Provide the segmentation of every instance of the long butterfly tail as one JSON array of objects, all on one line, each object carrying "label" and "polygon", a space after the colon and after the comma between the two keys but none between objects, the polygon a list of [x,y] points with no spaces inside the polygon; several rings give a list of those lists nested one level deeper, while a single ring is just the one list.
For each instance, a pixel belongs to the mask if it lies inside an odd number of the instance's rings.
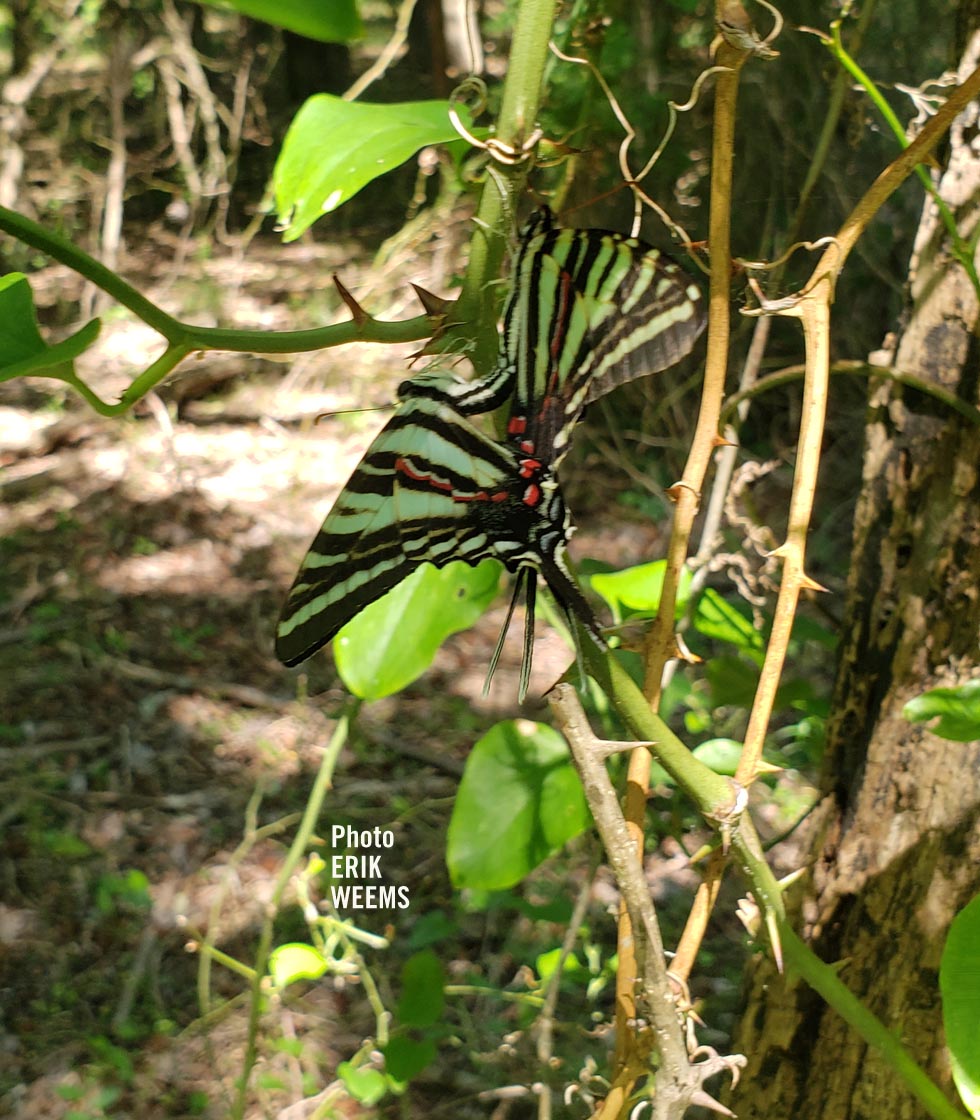
[{"label": "long butterfly tail", "polygon": [[525,616],[524,639],[518,694],[519,703],[523,703],[526,697],[528,689],[533,652],[534,632],[534,621],[537,585],[537,572],[532,568],[526,566],[523,570],[526,590],[525,595],[526,612]]},{"label": "long butterfly tail", "polygon": [[[528,569],[522,568],[518,570],[512,595],[505,619],[502,625],[494,651],[491,658],[483,689],[483,696],[487,697],[505,640],[521,590],[522,582],[526,576]],[[524,668],[522,664],[521,680],[523,685],[525,678]],[[522,703],[525,696],[523,694],[519,698]]]}]

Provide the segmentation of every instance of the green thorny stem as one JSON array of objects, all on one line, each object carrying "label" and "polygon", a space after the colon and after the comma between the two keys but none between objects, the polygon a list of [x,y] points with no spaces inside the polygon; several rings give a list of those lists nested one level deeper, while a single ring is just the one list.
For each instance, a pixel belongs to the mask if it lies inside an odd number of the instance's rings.
[{"label": "green thorny stem", "polygon": [[[431,336],[437,323],[425,315],[397,322],[385,322],[369,317],[309,330],[278,332],[202,327],[178,320],[67,239],[13,211],[0,207],[0,229],[74,270],[158,332],[167,343],[163,352],[128,386],[117,403],[105,401],[72,370],[71,361],[96,341],[101,322],[95,319],[47,355],[53,360],[41,367],[28,360],[0,371],[0,381],[27,374],[60,380],[75,389],[98,414],[120,416],[163,381],[191,353],[218,350],[266,354],[302,353],[354,342],[396,343],[421,341]],[[521,158],[502,173],[495,167],[483,192],[477,216],[478,233],[472,240],[468,270],[455,314],[451,312],[448,335],[479,325],[470,358],[478,372],[486,372],[496,355],[496,301],[493,282],[499,274],[507,240],[508,222],[529,161]],[[534,127],[557,0],[524,0],[519,10],[496,136],[498,144],[519,152]]]},{"label": "green thorny stem", "polygon": [[[413,342],[430,337],[434,322],[425,315],[397,322],[385,322],[370,318],[306,330],[280,332],[202,327],[180,321],[152,302],[116,274],[63,237],[10,210],[0,207],[0,229],[73,269],[124,306],[163,337],[167,344],[163,353],[128,386],[118,403],[105,402],[74,374],[58,367],[25,371],[33,375],[58,379],[74,387],[98,413],[109,417],[123,414],[155,387],[190,353],[215,350],[271,354],[307,352],[358,341],[384,343]],[[86,342],[76,352],[91,344],[98,332],[99,320],[94,320],[72,337]],[[0,372],[0,381],[21,374],[18,366]],[[77,356],[66,352],[65,358]]]},{"label": "green thorny stem", "polygon": [[499,303],[495,281],[499,276],[519,193],[524,183],[533,152],[522,153],[523,147],[535,128],[548,53],[548,45],[558,0],[521,0],[513,33],[511,51],[494,138],[497,145],[516,154],[513,162],[490,166],[475,218],[476,229],[470,243],[469,261],[461,292],[451,315],[453,322],[449,329],[470,332],[474,321],[479,325],[474,347],[468,355],[478,375],[487,373],[497,355],[498,343],[496,326]]}]

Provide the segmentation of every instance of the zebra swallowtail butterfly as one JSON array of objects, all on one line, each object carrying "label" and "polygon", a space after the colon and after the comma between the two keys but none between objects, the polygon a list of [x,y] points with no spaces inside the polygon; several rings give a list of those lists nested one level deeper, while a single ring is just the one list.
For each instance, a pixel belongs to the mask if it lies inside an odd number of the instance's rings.
[{"label": "zebra swallowtail butterfly", "polygon": [[[457,560],[473,565],[490,556],[499,560],[518,578],[504,633],[520,590],[524,587],[528,611],[520,694],[526,695],[537,575],[542,575],[565,615],[580,618],[597,642],[602,643],[600,628],[565,566],[565,543],[570,530],[568,513],[552,470],[486,435],[442,401],[423,397],[405,400],[370,447],[339,496],[306,555],[283,609],[276,636],[276,653],[287,666],[301,662],[332,638],[355,614],[395,586],[424,561],[440,567]],[[491,662],[491,676],[502,644],[503,634]]]},{"label": "zebra swallowtail butterfly", "polygon": [[[501,353],[494,370],[485,378],[468,383],[438,375],[420,375],[399,386],[399,409],[368,450],[321,527],[289,592],[277,629],[276,653],[287,666],[301,662],[330,640],[344,624],[426,561],[440,567],[456,560],[472,565],[493,556],[518,576],[514,594],[486,679],[489,685],[519,593],[524,589],[527,608],[519,696],[524,699],[530,670],[536,579],[541,574],[570,623],[576,616],[599,645],[605,644],[593,613],[567,571],[564,548],[572,527],[555,475],[574,426],[587,403],[624,381],[665,368],[688,353],[703,327],[699,293],[680,268],[637,241],[601,231],[558,230],[549,210],[540,210],[522,230],[505,311]],[[497,442],[475,427],[465,417],[501,407],[510,401],[506,441]]]}]

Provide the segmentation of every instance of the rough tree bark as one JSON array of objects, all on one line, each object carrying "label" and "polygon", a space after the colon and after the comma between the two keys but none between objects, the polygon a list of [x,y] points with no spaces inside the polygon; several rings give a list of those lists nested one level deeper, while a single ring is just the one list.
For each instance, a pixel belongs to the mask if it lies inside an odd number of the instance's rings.
[{"label": "rough tree bark", "polygon": [[[857,506],[841,654],[829,727],[823,799],[808,836],[811,874],[797,905],[798,923],[822,960],[844,962],[841,976],[942,1085],[951,1085],[944,1057],[937,971],[948,926],[953,916],[980,888],[980,743],[951,743],[902,718],[903,704],[924,690],[980,678],[980,430],[927,397],[883,378],[872,394],[865,444],[862,491]],[[899,1079],[814,993],[764,962],[751,974],[737,1050],[749,1056],[749,1066],[733,1102],[741,1120],[909,1120],[926,1115]],[[963,270],[949,256],[946,234],[931,200],[926,201],[910,267],[910,307],[893,356],[894,367],[934,382],[976,406],[980,390],[980,346],[977,298]],[[980,148],[977,144],[978,106],[974,103],[957,122],[939,187],[967,236],[980,220]],[[980,61],[980,32],[975,21],[960,71],[963,77]]]}]

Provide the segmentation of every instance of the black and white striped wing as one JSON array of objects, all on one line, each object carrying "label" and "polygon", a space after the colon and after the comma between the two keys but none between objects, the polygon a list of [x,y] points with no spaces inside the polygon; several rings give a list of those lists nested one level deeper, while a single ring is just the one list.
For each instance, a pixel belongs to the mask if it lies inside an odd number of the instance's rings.
[{"label": "black and white striped wing", "polygon": [[498,360],[489,375],[470,382],[426,374],[403,383],[398,390],[402,399],[423,396],[442,400],[468,416],[509,405],[509,435],[516,446],[530,448],[548,465],[557,465],[566,450],[572,431],[586,405],[619,384],[673,366],[691,351],[705,324],[702,295],[683,269],[663,254],[637,240],[606,231],[557,228],[551,211],[543,207],[523,226],[512,265],[510,285],[503,315],[503,336]]},{"label": "black and white striped wing", "polygon": [[[276,653],[282,663],[294,666],[316,652],[361,610],[397,585],[425,560],[442,567],[452,559],[475,563],[492,554],[485,538],[468,532],[465,506],[417,475],[416,469],[436,470],[471,489],[472,481],[459,471],[474,468],[474,460],[457,446],[470,441],[482,456],[484,480],[502,478],[512,457],[441,402],[426,400],[405,401],[372,443],[337,498],[304,558],[282,609],[276,634]],[[425,512],[410,496],[419,493]]]},{"label": "black and white striped wing", "polygon": [[572,429],[588,403],[624,382],[668,368],[688,354],[705,326],[701,293],[682,268],[661,253],[632,238],[597,230],[568,230],[555,227],[549,210],[536,213],[524,229],[504,318],[504,338],[499,365],[511,368],[514,388],[511,416],[512,435],[520,435],[524,424],[529,428],[526,438],[540,454],[555,464],[563,454]]},{"label": "black and white striped wing", "polygon": [[[440,567],[457,560],[473,565],[490,556],[500,559],[513,572],[526,563],[537,568],[537,541],[553,542],[540,525],[547,509],[541,500],[541,489],[514,448],[491,439],[441,401],[424,398],[408,398],[373,442],[340,494],[305,557],[281,613],[276,636],[276,654],[286,665],[295,665],[316,652],[362,609],[396,586],[422,562]],[[565,526],[560,524],[556,540],[563,545]]]}]

